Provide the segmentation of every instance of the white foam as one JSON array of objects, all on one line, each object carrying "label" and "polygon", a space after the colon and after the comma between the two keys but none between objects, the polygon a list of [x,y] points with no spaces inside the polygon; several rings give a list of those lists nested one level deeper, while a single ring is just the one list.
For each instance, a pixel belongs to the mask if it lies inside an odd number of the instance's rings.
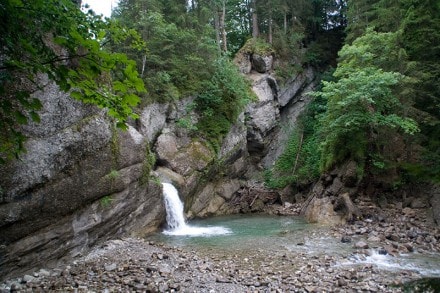
[{"label": "white foam", "polygon": [[167,230],[166,229],[163,233],[167,235],[180,236],[203,236],[207,237],[212,236],[223,235],[232,234],[231,230],[227,228],[216,226],[218,227],[199,227],[186,225],[186,227],[182,227],[181,229]]},{"label": "white foam", "polygon": [[419,255],[415,253],[413,254],[404,254],[393,256],[386,254],[380,254],[377,250],[371,249],[368,256],[358,255],[354,255],[347,261],[339,263],[342,265],[370,264],[378,266],[378,268],[393,271],[413,271],[425,276],[437,277],[440,276],[440,266],[438,263],[439,256],[433,255],[432,257]]}]

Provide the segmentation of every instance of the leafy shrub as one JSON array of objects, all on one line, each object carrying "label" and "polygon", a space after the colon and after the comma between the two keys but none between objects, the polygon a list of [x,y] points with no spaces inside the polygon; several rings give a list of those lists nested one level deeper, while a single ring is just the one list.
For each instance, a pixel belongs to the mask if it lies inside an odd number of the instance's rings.
[{"label": "leafy shrub", "polygon": [[260,38],[251,38],[247,40],[247,41],[244,45],[240,50],[240,52],[248,54],[256,54],[264,56],[265,55],[271,55],[275,52],[271,44],[267,43],[264,39]]},{"label": "leafy shrub", "polygon": [[217,150],[223,137],[227,134],[232,123],[234,123],[239,114],[247,103],[255,97],[251,90],[249,85],[244,78],[239,72],[235,65],[225,57],[221,57],[215,63],[215,72],[210,80],[205,82],[204,91],[199,94],[196,99],[196,110],[200,113],[201,117],[196,126]]},{"label": "leafy shrub", "polygon": [[319,118],[326,112],[326,100],[316,96],[309,105],[303,115],[299,118],[295,129],[293,129],[288,140],[284,151],[280,156],[272,169],[265,171],[264,176],[266,185],[271,188],[282,188],[290,184],[306,184],[314,180],[319,177],[320,173],[321,148],[320,147],[321,140],[319,136],[320,130]]}]

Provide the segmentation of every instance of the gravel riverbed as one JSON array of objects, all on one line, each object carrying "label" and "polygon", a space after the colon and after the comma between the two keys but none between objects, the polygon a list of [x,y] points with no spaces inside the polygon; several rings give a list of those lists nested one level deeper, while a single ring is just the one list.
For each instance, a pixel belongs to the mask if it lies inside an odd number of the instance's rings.
[{"label": "gravel riverbed", "polygon": [[[172,247],[166,244],[142,239],[128,238],[112,240],[93,250],[87,255],[73,261],[65,266],[53,269],[42,269],[19,278],[6,281],[0,285],[0,292],[206,292],[402,292],[401,284],[424,277],[418,270],[387,270],[373,263],[354,263],[347,266],[346,262],[354,257],[360,260],[369,256],[372,248],[384,255],[397,258],[401,254],[417,254],[439,258],[440,248],[440,230],[427,217],[425,210],[391,208],[375,210],[372,216],[353,223],[325,229],[318,237],[331,237],[339,240],[352,248],[352,253],[345,255],[326,253],[312,254],[305,250],[272,251],[255,247],[250,244],[249,249],[234,253],[209,248],[197,250],[187,247]],[[273,209],[277,213],[286,213],[281,209]],[[298,211],[294,206],[289,207],[290,211]],[[363,207],[364,212],[369,207],[367,202]],[[440,262],[436,269],[440,272]],[[299,246],[303,243],[292,243]]]}]

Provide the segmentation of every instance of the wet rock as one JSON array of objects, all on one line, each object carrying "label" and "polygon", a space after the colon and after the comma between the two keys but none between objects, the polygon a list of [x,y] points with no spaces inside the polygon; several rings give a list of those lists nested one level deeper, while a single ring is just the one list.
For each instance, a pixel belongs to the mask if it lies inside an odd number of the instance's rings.
[{"label": "wet rock", "polygon": [[351,237],[347,236],[343,236],[341,239],[341,242],[344,243],[351,243],[352,240]]}]

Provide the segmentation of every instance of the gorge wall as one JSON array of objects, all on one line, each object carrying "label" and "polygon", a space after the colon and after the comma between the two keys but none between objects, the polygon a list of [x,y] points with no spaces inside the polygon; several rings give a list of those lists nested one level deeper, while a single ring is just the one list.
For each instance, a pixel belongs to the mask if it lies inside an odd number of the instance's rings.
[{"label": "gorge wall", "polygon": [[[190,97],[173,104],[150,104],[141,110],[140,119],[132,122],[127,131],[117,130],[104,111],[73,100],[44,78],[39,82],[46,85],[44,90],[34,94],[44,104],[44,112],[40,114],[42,123],[26,126],[23,131],[29,139],[26,144],[27,152],[21,159],[0,167],[0,279],[12,276],[44,266],[55,265],[64,259],[81,255],[94,245],[107,239],[127,235],[143,235],[156,229],[164,222],[165,216],[160,181],[167,181],[175,184],[185,202],[188,217],[197,217],[234,212],[235,203],[240,201],[241,191],[244,187],[261,182],[261,171],[272,165],[283,150],[283,144],[298,116],[310,99],[306,94],[315,84],[314,70],[310,68],[305,69],[280,87],[272,74],[272,57],[245,56],[240,68],[251,80],[258,99],[247,106],[223,141],[217,153],[204,139],[193,136],[190,129],[180,126],[181,119],[189,117],[194,124],[198,118],[194,113],[188,112],[188,106],[194,99]],[[154,165],[152,156],[157,157]]]}]

